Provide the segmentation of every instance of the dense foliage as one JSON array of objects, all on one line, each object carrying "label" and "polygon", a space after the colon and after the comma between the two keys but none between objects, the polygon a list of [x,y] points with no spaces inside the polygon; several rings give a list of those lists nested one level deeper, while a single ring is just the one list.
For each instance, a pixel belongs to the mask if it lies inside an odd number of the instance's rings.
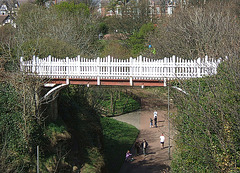
[{"label": "dense foliage", "polygon": [[61,3],[55,6],[55,7],[57,10],[59,14],[65,14],[63,13],[67,12],[67,14],[72,15],[77,15],[82,13],[87,16],[91,15],[90,14],[90,11],[88,7],[86,7],[88,6],[82,3],[76,4],[73,2],[61,2]]},{"label": "dense foliage", "polygon": [[148,48],[147,44],[147,40],[146,40],[149,33],[153,32],[155,27],[154,26],[152,23],[146,23],[148,24],[143,24],[139,31],[134,33],[134,34],[130,36],[129,40],[129,44],[131,48],[131,51],[134,56],[137,56],[142,53],[147,49],[145,48]]},{"label": "dense foliage", "polygon": [[0,120],[0,127],[1,131],[0,140],[1,138],[0,147],[0,156],[1,160],[0,165],[0,172],[25,172],[35,170],[36,166],[36,146],[41,145],[43,138],[42,133],[43,131],[39,125],[36,118],[33,116],[29,116],[25,114],[21,104],[23,99],[17,91],[12,85],[8,83],[2,82],[0,85]]},{"label": "dense foliage", "polygon": [[175,98],[176,103],[179,109],[177,115],[173,117],[175,127],[178,133],[175,138],[176,146],[176,150],[173,158],[172,169],[173,172],[202,172],[203,169],[206,172],[239,172],[240,168],[240,149],[239,145],[240,137],[240,119],[239,115],[240,105],[240,93],[239,68],[238,57],[232,57],[225,60],[218,69],[218,73],[216,76],[208,77],[198,80],[192,80],[182,83],[181,87],[189,94],[187,95],[184,94],[180,95],[176,93]]}]

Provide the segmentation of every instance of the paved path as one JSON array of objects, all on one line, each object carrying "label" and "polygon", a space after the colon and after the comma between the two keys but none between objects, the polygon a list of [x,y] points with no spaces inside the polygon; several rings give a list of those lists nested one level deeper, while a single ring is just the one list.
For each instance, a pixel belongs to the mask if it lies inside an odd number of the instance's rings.
[{"label": "paved path", "polygon": [[134,112],[125,114],[120,116],[114,117],[113,118],[120,121],[125,122],[134,126],[138,129],[140,130],[140,125],[141,111],[136,111]]},{"label": "paved path", "polygon": [[[134,162],[125,162],[122,167],[119,173],[158,173],[169,172],[170,168],[169,151],[169,137],[168,128],[167,113],[166,109],[164,110],[158,109],[158,108],[153,109],[147,105],[148,101],[142,101],[146,103],[143,105],[142,110],[116,117],[113,118],[133,125],[140,130],[139,137],[138,135],[137,141],[141,141],[144,139],[146,139],[149,145],[147,152],[149,152],[147,156],[142,155],[136,156],[135,154],[134,147],[131,151],[134,155]],[[158,113],[158,127],[150,128],[150,118],[153,118],[153,113],[156,109]],[[163,132],[166,139],[165,140],[165,148],[161,150],[160,141],[160,137]]]}]

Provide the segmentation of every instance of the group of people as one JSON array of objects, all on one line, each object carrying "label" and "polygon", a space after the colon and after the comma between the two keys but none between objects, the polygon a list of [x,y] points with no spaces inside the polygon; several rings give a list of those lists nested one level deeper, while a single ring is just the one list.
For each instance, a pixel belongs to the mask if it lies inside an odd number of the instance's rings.
[{"label": "group of people", "polygon": [[[143,153],[145,155],[147,155],[147,151],[148,143],[144,138],[142,142],[138,141],[135,143],[135,145],[136,155],[140,155],[140,154],[141,148]],[[134,160],[132,155],[129,150],[128,150],[126,154],[126,161],[132,161]]]},{"label": "group of people", "polygon": [[141,151],[141,148],[144,155],[148,154],[147,153],[146,151],[148,146],[148,143],[144,138],[142,142],[141,141],[137,141],[135,144],[135,146],[136,154],[139,155]]},{"label": "group of people", "polygon": [[153,126],[153,121],[154,119],[154,126],[157,127],[157,111],[155,110],[153,114],[154,114],[154,115],[153,119],[151,117],[150,120],[150,128],[154,127]]},{"label": "group of people", "polygon": [[[142,142],[138,141],[135,144],[135,146],[136,154],[139,155],[142,148],[142,153],[145,155],[147,155],[147,151],[148,143],[144,138]],[[155,110],[153,114],[154,114],[154,115],[153,119],[151,117],[150,120],[150,128],[154,127],[153,126],[153,120],[154,118],[154,126],[157,127],[157,111]],[[126,161],[132,161],[134,160],[132,155],[129,150],[128,150],[126,154]],[[161,147],[163,150],[164,146],[165,137],[163,133],[160,136],[160,141]]]}]

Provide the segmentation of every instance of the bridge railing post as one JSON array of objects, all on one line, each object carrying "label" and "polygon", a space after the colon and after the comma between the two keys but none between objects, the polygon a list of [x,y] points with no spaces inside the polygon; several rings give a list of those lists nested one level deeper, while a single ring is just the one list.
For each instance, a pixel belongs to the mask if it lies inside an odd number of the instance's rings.
[{"label": "bridge railing post", "polygon": [[142,59],[142,55],[141,55],[137,58],[139,58],[139,64],[140,68],[139,69],[139,74],[138,75],[142,76],[143,72],[143,68],[142,65],[143,67],[142,63],[143,65]]},{"label": "bridge railing post", "polygon": [[197,61],[197,77],[201,77],[201,58],[198,58]]},{"label": "bridge railing post", "polygon": [[23,69],[24,71],[24,58],[22,57],[20,57],[20,70],[24,72]]},{"label": "bridge railing post", "polygon": [[176,75],[176,69],[175,71],[176,65],[176,58],[174,54],[172,58],[172,64],[171,62],[172,66],[172,73],[171,78],[174,78]]},{"label": "bridge railing post", "polygon": [[168,71],[169,67],[168,66],[167,58],[165,57],[163,62],[164,66],[163,69],[163,73],[166,78],[168,78],[168,74],[169,76]]},{"label": "bridge railing post", "polygon": [[32,73],[34,74],[35,73],[36,63],[35,55],[34,54],[32,61]]},{"label": "bridge railing post", "polygon": [[167,80],[168,79],[164,78],[164,86],[167,86]]},{"label": "bridge railing post", "polygon": [[66,79],[69,78],[69,57],[66,57],[66,65],[65,63],[66,67],[66,69],[65,76],[66,74]]},{"label": "bridge railing post", "polygon": [[130,86],[133,86],[133,60],[131,56],[130,59]]},{"label": "bridge railing post", "polygon": [[110,72],[111,66],[111,62],[110,55],[108,55],[107,62],[108,66],[107,70],[108,72],[108,76],[110,76],[110,74],[111,70]]},{"label": "bridge railing post", "polygon": [[77,74],[81,74],[81,56],[79,54],[77,57],[77,64],[78,64],[76,69],[77,69],[76,75]]},{"label": "bridge railing post", "polygon": [[211,70],[209,66],[207,65],[209,64],[208,61],[208,57],[206,54],[204,61],[205,65],[204,63],[205,71],[204,69],[205,73],[204,75],[206,75],[206,76],[212,73],[211,72],[210,70]]},{"label": "bridge railing post", "polygon": [[97,57],[97,85],[100,85],[100,59],[101,58]]},{"label": "bridge railing post", "polygon": [[50,54],[47,58],[47,62],[46,65],[47,63],[46,70],[46,74],[49,76],[51,76],[52,70],[51,55]]},{"label": "bridge railing post", "polygon": [[36,62],[36,69],[35,70],[38,75],[40,71],[39,68],[39,57],[36,57],[35,61],[36,59],[35,64]]}]

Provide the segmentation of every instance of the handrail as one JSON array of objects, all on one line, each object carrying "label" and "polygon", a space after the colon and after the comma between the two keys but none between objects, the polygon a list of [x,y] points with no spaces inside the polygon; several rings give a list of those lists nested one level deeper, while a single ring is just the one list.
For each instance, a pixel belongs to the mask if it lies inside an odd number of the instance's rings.
[{"label": "handrail", "polygon": [[84,79],[88,78],[90,79],[92,78],[100,80],[101,79],[130,79],[130,81],[135,79],[161,80],[165,79],[169,80],[178,78],[182,79],[193,78],[200,78],[204,76],[208,76],[213,75],[217,73],[217,68],[222,59],[211,59],[207,56],[204,58],[199,58],[195,60],[188,60],[173,56],[169,58],[157,59],[151,59],[144,57],[140,56],[136,58],[131,58],[123,60],[121,59],[116,59],[112,57],[108,56],[105,58],[101,58],[89,59],[78,56],[75,58],[71,58],[59,59],[49,56],[45,58],[41,59],[35,56],[33,56],[32,60],[26,61],[21,56],[20,64],[21,70],[25,72],[30,75],[37,75],[41,77],[54,78],[80,78]]}]

